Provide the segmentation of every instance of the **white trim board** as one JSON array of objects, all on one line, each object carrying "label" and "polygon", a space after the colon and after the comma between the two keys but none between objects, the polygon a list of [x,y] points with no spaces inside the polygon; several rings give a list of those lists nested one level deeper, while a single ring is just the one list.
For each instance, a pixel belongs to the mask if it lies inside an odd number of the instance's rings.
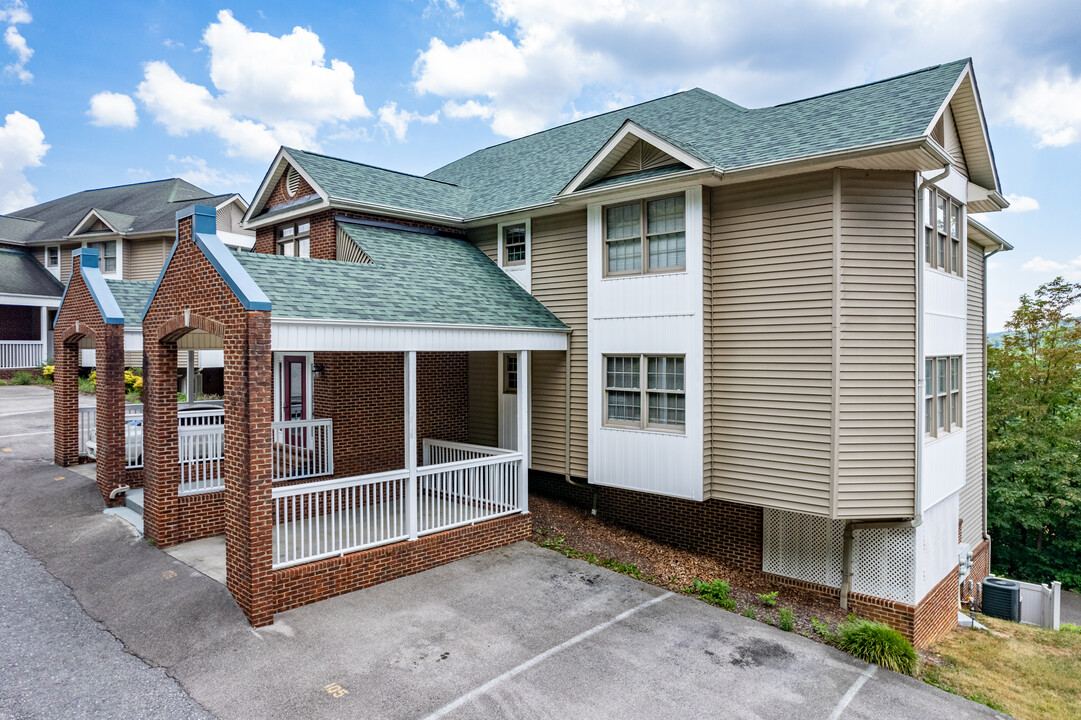
[{"label": "white trim board", "polygon": [[334,352],[476,351],[565,350],[567,346],[567,333],[508,329],[486,329],[426,326],[415,327],[401,326],[382,326],[340,323],[313,323],[302,321],[276,321],[271,319],[272,349],[277,352],[329,351]]}]

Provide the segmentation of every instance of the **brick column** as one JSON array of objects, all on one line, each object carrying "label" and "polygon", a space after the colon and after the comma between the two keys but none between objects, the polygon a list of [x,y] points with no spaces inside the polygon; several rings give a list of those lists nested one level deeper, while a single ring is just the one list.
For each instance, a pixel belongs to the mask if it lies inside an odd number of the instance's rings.
[{"label": "brick column", "polygon": [[123,325],[106,325],[103,338],[98,339],[96,351],[97,368],[96,399],[97,484],[107,505],[114,506],[123,504],[123,498],[110,499],[109,494],[124,483],[126,462],[124,420],[125,416],[124,339]]},{"label": "brick column", "polygon": [[176,343],[157,342],[151,337],[144,337],[143,440],[144,466],[144,534],[162,548],[178,543],[178,488],[179,484],[177,398],[176,382],[177,372]]},{"label": "brick column", "polygon": [[271,427],[273,415],[273,390],[271,348],[270,313],[265,311],[247,312],[245,332],[224,338],[225,378],[225,481],[227,586],[252,625],[257,627],[270,624],[273,620],[274,588],[272,572]]},{"label": "brick column", "polygon": [[57,465],[66,466],[77,464],[79,460],[78,372],[79,366],[79,350],[77,346],[65,344],[62,339],[68,328],[56,330],[54,338],[54,460]]}]

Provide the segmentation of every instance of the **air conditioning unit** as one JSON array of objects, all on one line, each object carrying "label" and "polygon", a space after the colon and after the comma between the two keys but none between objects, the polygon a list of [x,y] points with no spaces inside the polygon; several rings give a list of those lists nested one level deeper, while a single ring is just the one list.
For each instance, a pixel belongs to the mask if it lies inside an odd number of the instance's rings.
[{"label": "air conditioning unit", "polygon": [[981,609],[985,615],[1020,623],[1021,611],[1020,585],[1016,581],[994,577],[988,577],[983,581]]}]

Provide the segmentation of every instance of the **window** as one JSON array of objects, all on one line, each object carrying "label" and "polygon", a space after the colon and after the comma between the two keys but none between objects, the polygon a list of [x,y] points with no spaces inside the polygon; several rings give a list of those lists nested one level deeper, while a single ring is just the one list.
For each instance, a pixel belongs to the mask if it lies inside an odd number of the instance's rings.
[{"label": "window", "polygon": [[937,190],[927,189],[924,193],[924,241],[925,263],[929,266],[958,276],[962,275],[963,266],[962,237],[963,207]]},{"label": "window", "polygon": [[504,248],[503,263],[506,266],[520,265],[525,264],[527,255],[526,241],[527,233],[525,224],[521,224],[502,227]]},{"label": "window", "polygon": [[626,428],[683,430],[685,426],[685,359],[681,356],[658,356],[632,355],[628,356],[606,356],[605,361],[605,389],[606,425]]},{"label": "window", "polygon": [[927,358],[925,362],[925,401],[924,424],[925,434],[935,437],[952,432],[962,427],[961,382],[961,357],[949,357]]},{"label": "window", "polygon": [[60,261],[60,246],[46,246],[45,253],[46,267],[51,268],[59,267]]},{"label": "window", "polygon": [[685,196],[679,195],[608,207],[604,209],[605,275],[621,275],[684,270],[686,263]]},{"label": "window", "polygon": [[511,394],[517,392],[517,378],[518,370],[517,365],[518,359],[517,355],[508,354],[504,356],[504,394]]},{"label": "window", "polygon": [[102,273],[115,273],[117,269],[116,264],[116,240],[87,243],[88,249],[95,249],[99,251],[99,267]]},{"label": "window", "polygon": [[295,257],[310,257],[310,225],[307,221],[277,228],[277,254]]}]

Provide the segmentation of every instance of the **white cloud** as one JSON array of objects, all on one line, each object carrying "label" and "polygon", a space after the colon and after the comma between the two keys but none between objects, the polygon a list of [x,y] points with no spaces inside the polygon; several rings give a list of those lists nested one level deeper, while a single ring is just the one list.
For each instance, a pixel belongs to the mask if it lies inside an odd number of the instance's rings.
[{"label": "white cloud", "polygon": [[163,46],[170,49],[183,49],[186,45],[182,42],[176,41],[170,38],[166,38],[162,43]]},{"label": "white cloud", "polygon": [[484,105],[474,100],[469,100],[463,103],[459,103],[452,100],[447,100],[443,106],[443,112],[448,117],[459,119],[468,118],[477,118],[488,119],[493,115],[494,109],[489,105]]},{"label": "white cloud", "polygon": [[1062,276],[1066,280],[1073,282],[1081,282],[1081,257],[1063,262],[1045,259],[1037,256],[1021,265],[1023,270]]},{"label": "white cloud", "polygon": [[314,32],[299,27],[280,37],[252,31],[234,18],[230,11],[222,10],[203,34],[203,44],[209,51],[210,78],[214,89],[182,79],[165,61],[148,62],[136,94],[158,122],[162,123],[170,134],[185,135],[194,132],[211,132],[224,140],[227,154],[265,160],[282,144],[318,149],[317,134],[321,127],[328,124],[337,129],[351,121],[372,116],[362,97],[354,91],[354,71],[348,63],[335,59],[325,62],[325,49]]},{"label": "white cloud", "polygon": [[1004,212],[1021,213],[1035,211],[1040,207],[1039,203],[1036,199],[1026,196],[1015,194],[1009,194],[1005,196],[1011,206]]},{"label": "white cloud", "polygon": [[181,167],[178,173],[185,180],[212,192],[218,193],[235,192],[240,185],[251,184],[251,178],[243,174],[228,172],[209,167],[207,162],[204,158],[193,156],[178,157],[170,154],[169,161]]},{"label": "white cloud", "polygon": [[138,122],[138,117],[135,104],[131,97],[125,94],[104,91],[98,93],[91,97],[87,114],[91,119],[91,123],[98,126],[107,127],[112,126],[124,128],[134,128]]},{"label": "white cloud", "polygon": [[1038,137],[1038,147],[1057,147],[1069,145],[1081,139],[1081,77],[1075,77],[1067,67],[1061,67],[1023,82],[1013,95],[1009,111],[1011,119],[1016,123],[1034,132]]},{"label": "white cloud", "polygon": [[426,116],[414,111],[398,110],[396,102],[391,101],[383,105],[378,112],[379,122],[389,134],[393,134],[397,141],[404,142],[409,124],[413,122],[419,122],[432,125],[438,121],[438,111]]},{"label": "white cloud", "polygon": [[32,81],[34,75],[24,67],[29,61],[34,53],[15,25],[9,25],[4,32],[4,40],[9,49],[16,57],[16,61],[5,66],[5,71],[15,76],[23,83],[28,83]]},{"label": "white cloud", "polygon": [[0,7],[0,23],[6,23],[10,25],[23,24],[27,24],[32,21],[32,17],[24,0],[9,0],[2,9]]},{"label": "white cloud", "polygon": [[35,189],[26,178],[24,171],[28,168],[41,166],[41,161],[49,148],[42,130],[37,121],[18,111],[6,115],[4,125],[0,127],[0,213],[5,213],[35,205],[34,195]]}]

